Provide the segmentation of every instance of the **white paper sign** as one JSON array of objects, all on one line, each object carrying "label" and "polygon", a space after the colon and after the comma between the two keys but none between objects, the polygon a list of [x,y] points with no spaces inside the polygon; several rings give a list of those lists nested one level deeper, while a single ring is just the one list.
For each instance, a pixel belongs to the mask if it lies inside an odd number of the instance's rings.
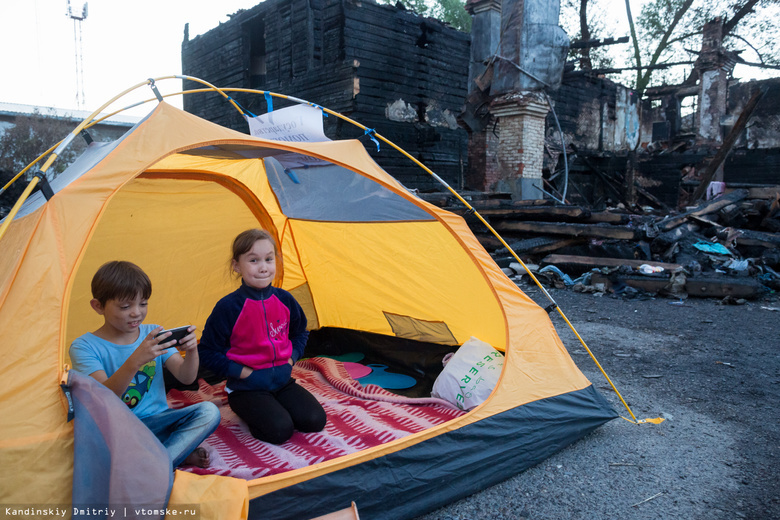
[{"label": "white paper sign", "polygon": [[253,117],[245,116],[249,125],[251,135],[265,139],[292,142],[316,142],[329,140],[324,134],[321,109],[308,105],[301,104],[277,110],[261,115]]}]

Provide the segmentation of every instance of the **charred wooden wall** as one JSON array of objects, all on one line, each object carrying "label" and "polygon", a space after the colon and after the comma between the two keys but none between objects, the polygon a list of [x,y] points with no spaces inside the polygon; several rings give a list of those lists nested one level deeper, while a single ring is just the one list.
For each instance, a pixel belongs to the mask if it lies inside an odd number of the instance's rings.
[{"label": "charred wooden wall", "polygon": [[[578,149],[602,152],[626,150],[625,121],[629,89],[605,78],[594,77],[582,74],[565,74],[560,88],[550,94],[554,109],[567,143],[573,143]],[[560,141],[553,114],[549,112],[546,123],[546,136],[552,141]]]},{"label": "charred wooden wall", "polygon": [[766,80],[738,83],[730,86],[728,104],[728,123],[732,125],[742,111],[755,89],[760,88],[764,89],[765,93],[759,102],[744,132],[736,144],[736,148],[745,148],[750,150],[761,149],[780,149],[780,77]]},{"label": "charred wooden wall", "polygon": [[[420,160],[453,186],[459,186],[465,165],[467,133],[457,126],[455,119],[465,100],[469,50],[469,36],[439,22],[388,6],[352,0],[268,0],[251,9],[238,12],[227,22],[191,40],[186,37],[182,47],[183,72],[222,87],[252,88],[285,94],[306,100],[344,114],[383,135]],[[377,153],[376,145],[357,128],[333,116],[325,119],[325,132],[331,139],[360,138],[377,162],[405,185],[422,189],[437,187],[436,181],[400,153],[384,144]],[[185,96],[184,108],[204,118],[240,131],[247,131],[246,124],[237,112],[219,95],[211,93]],[[266,100],[259,94],[230,94],[246,109],[256,114],[266,112]],[[285,106],[286,102],[275,97],[274,108]],[[198,88],[191,81],[184,88]]]}]

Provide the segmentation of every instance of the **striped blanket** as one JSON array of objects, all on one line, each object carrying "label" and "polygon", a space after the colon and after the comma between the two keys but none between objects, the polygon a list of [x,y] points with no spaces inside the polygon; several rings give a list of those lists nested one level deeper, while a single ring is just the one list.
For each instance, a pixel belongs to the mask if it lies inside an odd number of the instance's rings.
[{"label": "striped blanket", "polygon": [[312,465],[385,443],[429,428],[460,416],[462,412],[443,400],[434,398],[410,398],[391,393],[375,385],[364,386],[351,378],[341,362],[327,358],[311,358],[298,362],[293,368],[293,376],[299,384],[311,392],[323,406],[328,416],[328,421],[324,430],[318,433],[301,433],[296,431],[290,440],[279,446],[259,441],[251,436],[245,423],[234,414],[228,405],[223,383],[211,387],[201,379],[198,392],[173,390],[167,394],[170,408],[178,408],[204,400],[213,402],[220,408],[222,419],[217,431],[204,442],[203,446],[211,452],[211,467],[203,469],[194,467],[179,468],[200,474],[215,474],[247,479],[254,479]]}]

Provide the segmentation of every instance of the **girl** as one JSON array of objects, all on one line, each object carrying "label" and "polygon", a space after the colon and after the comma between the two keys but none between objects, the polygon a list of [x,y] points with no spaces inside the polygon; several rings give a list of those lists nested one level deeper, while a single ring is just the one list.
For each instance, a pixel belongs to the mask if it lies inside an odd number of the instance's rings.
[{"label": "girl", "polygon": [[201,364],[223,377],[227,377],[226,390],[230,407],[249,427],[251,434],[258,439],[275,444],[281,444],[288,440],[296,429],[302,432],[317,432],[323,429],[327,420],[325,412],[317,400],[291,377],[292,366],[303,354],[308,335],[306,318],[300,306],[290,293],[271,285],[275,277],[277,252],[276,243],[268,232],[258,229],[251,229],[238,234],[232,245],[231,270],[242,278],[241,286],[218,302],[206,322],[199,347]]}]

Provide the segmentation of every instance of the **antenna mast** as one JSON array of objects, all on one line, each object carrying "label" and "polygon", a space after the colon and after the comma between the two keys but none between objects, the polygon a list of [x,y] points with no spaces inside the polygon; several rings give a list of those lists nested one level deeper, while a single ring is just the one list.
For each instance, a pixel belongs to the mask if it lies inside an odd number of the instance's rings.
[{"label": "antenna mast", "polygon": [[73,20],[74,26],[74,39],[75,53],[76,75],[76,100],[77,106],[80,110],[85,103],[85,99],[83,79],[83,63],[82,40],[82,33],[81,22],[87,18],[88,12],[88,3],[85,2],[82,8],[81,16],[72,12],[70,0],[67,0],[67,16]]}]

